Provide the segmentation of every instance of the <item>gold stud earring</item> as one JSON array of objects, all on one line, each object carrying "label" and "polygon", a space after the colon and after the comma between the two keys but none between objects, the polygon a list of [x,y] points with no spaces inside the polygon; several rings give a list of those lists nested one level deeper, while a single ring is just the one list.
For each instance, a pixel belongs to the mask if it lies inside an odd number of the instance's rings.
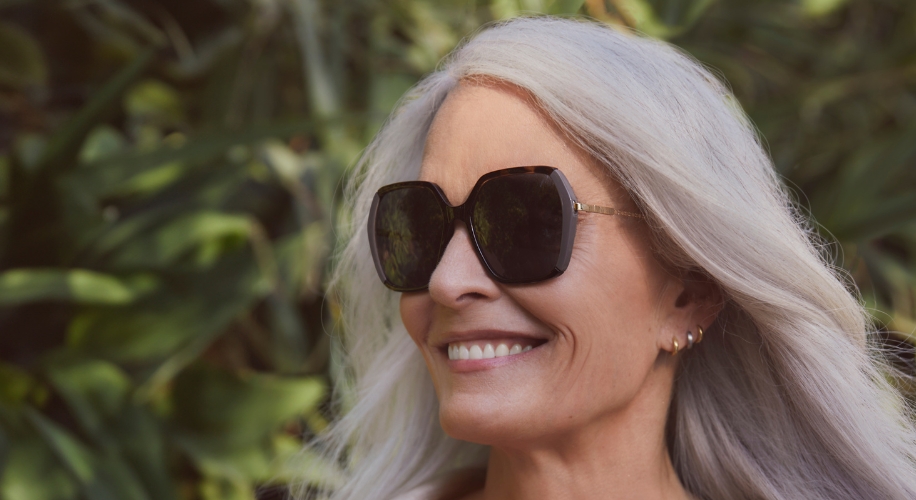
[{"label": "gold stud earring", "polygon": [[673,350],[672,356],[676,356],[679,350],[679,345],[678,341],[676,337],[672,337],[673,347],[674,345],[674,352]]},{"label": "gold stud earring", "polygon": [[696,343],[700,343],[703,339],[704,332],[703,331],[702,327],[699,325],[697,325],[698,336],[696,340]]}]

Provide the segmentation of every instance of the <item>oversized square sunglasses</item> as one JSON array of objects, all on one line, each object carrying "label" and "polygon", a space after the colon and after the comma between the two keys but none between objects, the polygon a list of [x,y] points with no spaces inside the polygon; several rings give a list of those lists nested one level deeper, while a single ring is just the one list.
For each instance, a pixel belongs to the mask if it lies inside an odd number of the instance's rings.
[{"label": "oversized square sunglasses", "polygon": [[543,166],[526,166],[497,170],[480,177],[463,205],[451,206],[438,184],[422,181],[403,182],[387,185],[377,190],[371,206],[368,225],[371,253],[379,276],[388,288],[402,292],[418,291],[426,288],[453,234],[456,220],[463,222],[468,229],[476,253],[490,275],[500,283],[519,284],[541,282],[563,273],[569,264],[575,235],[577,215],[580,211],[640,218],[639,214],[578,202],[568,181],[558,168]]}]

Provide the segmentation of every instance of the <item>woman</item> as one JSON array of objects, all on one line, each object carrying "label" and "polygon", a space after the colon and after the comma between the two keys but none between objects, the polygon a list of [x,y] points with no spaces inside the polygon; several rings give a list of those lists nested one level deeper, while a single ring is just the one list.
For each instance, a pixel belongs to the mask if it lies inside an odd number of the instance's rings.
[{"label": "woman", "polygon": [[479,33],[408,94],[364,155],[350,193],[357,220],[337,271],[347,334],[341,352],[347,412],[313,449],[349,464],[348,475],[332,499],[431,498],[916,499],[916,438],[905,404],[884,378],[865,341],[870,325],[863,309],[819,251],[811,233],[786,195],[750,124],[726,89],[701,66],[665,44],[585,22],[530,17],[502,24]]}]

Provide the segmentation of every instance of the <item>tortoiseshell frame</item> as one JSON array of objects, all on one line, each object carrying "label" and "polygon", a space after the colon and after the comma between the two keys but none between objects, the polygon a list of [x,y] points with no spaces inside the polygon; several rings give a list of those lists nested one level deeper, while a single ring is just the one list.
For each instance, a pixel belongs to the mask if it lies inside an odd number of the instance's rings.
[{"label": "tortoiseshell frame", "polygon": [[[445,214],[445,223],[443,227],[443,245],[438,251],[440,260],[450,240],[449,233],[454,231],[455,220],[461,220],[468,227],[475,252],[486,270],[496,281],[508,284],[524,284],[540,282],[562,274],[569,265],[576,230],[577,212],[582,211],[642,218],[642,215],[617,210],[613,208],[582,204],[576,201],[574,193],[568,181],[558,168],[546,166],[523,166],[498,170],[486,174],[478,179],[465,202],[458,206],[452,206],[439,186],[433,183],[424,181],[412,181],[396,183],[384,186],[377,191],[372,202],[368,223],[368,234],[373,261],[380,278],[387,287],[398,292],[406,292],[419,291],[428,288],[428,284],[418,287],[399,287],[390,282],[385,275],[379,256],[375,236],[377,210],[380,200],[386,193],[407,187],[417,187],[432,190],[437,196],[439,203]],[[494,178],[522,174],[545,174],[553,181],[560,197],[562,212],[562,221],[560,249],[556,264],[551,272],[544,276],[522,280],[511,280],[496,274],[485,259],[470,216],[480,188],[487,181]]]}]

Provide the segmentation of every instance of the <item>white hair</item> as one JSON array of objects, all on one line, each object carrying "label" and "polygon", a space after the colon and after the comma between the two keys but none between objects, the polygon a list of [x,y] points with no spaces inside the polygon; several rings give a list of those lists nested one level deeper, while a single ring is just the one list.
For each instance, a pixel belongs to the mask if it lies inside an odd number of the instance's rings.
[{"label": "white hair", "polygon": [[378,279],[369,252],[365,223],[374,191],[384,184],[418,178],[426,137],[437,109],[459,81],[481,77],[523,88],[569,137],[590,153],[630,194],[649,220],[658,259],[685,271],[701,273],[718,285],[725,297],[724,309],[706,333],[704,342],[683,356],[675,384],[668,425],[669,453],[685,488],[699,498],[831,499],[835,498],[916,499],[916,437],[908,405],[882,375],[883,363],[866,341],[872,322],[841,274],[829,265],[804,217],[797,212],[749,122],[728,90],[701,65],[667,44],[585,21],[541,17],[517,19],[487,28],[455,51],[441,67],[409,91],[359,162],[346,194],[354,217],[336,269],[335,287],[341,298],[344,333],[337,355],[342,371],[338,379],[352,396],[344,415],[308,449],[346,467],[345,479],[329,496],[333,499],[388,499],[455,467],[486,464],[486,447],[449,438],[439,426],[437,399],[422,357],[405,330],[398,314],[398,294],[385,288]]}]

